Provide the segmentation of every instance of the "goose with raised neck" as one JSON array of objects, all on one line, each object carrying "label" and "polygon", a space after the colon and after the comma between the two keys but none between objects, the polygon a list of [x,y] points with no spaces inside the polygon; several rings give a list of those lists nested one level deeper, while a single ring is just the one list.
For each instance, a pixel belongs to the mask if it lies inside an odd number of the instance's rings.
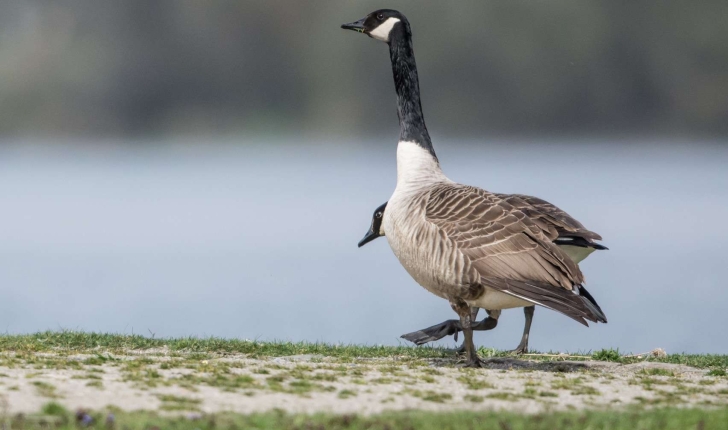
[{"label": "goose with raised neck", "polygon": [[383,215],[382,225],[391,248],[402,265],[415,281],[432,293],[448,301],[459,317],[467,356],[466,367],[482,367],[473,343],[473,319],[471,308],[475,307],[493,310],[539,305],[559,312],[588,327],[587,321],[606,322],[606,317],[592,296],[583,286],[584,278],[577,264],[551,240],[554,230],[504,199],[485,190],[456,183],[446,178],[442,172],[424,122],[421,105],[417,71],[412,44],[412,34],[409,22],[402,13],[389,9],[382,9],[371,13],[358,21],[342,25],[344,29],[355,30],[388,44],[397,95],[400,135],[397,152],[397,185]]}]

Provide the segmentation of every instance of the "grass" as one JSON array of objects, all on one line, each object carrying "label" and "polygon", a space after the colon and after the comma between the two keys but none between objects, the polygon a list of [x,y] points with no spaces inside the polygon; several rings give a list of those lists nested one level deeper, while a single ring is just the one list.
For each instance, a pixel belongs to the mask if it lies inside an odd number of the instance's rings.
[{"label": "grass", "polygon": [[726,375],[726,370],[724,369],[712,369],[706,374],[709,376],[714,376],[725,377]]},{"label": "grass", "polygon": [[448,393],[441,393],[429,390],[425,391],[415,390],[406,390],[402,393],[405,393],[411,395],[414,397],[420,398],[425,401],[437,403],[444,403],[448,401],[452,400],[452,395]]},{"label": "grass", "polygon": [[452,353],[443,348],[398,346],[381,346],[335,345],[320,343],[298,342],[262,342],[251,340],[211,338],[194,338],[154,339],[138,335],[109,334],[68,331],[47,331],[25,335],[0,335],[0,351],[12,351],[24,353],[45,352],[52,352],[59,349],[76,352],[95,352],[99,351],[121,353],[131,350],[145,350],[165,348],[171,351],[213,353],[229,353],[245,354],[255,357],[271,357],[310,354],[344,358],[373,358],[395,356],[414,358],[442,358],[451,357]]},{"label": "grass", "polygon": [[[602,430],[636,430],[649,429],[674,430],[699,429],[703,430],[724,429],[728,418],[728,408],[711,410],[679,409],[662,408],[664,409],[584,412],[565,412],[534,415],[526,415],[498,412],[456,412],[440,413],[411,411],[368,416],[319,414],[313,415],[295,415],[275,412],[247,415],[225,413],[213,415],[202,414],[167,416],[145,412],[128,413],[116,411],[113,415],[100,412],[88,412],[93,428],[148,429],[228,429],[253,428],[261,430],[272,429],[290,429],[294,430],[313,429],[352,430],[367,429],[376,430],[421,429],[425,430],[446,429],[569,430],[583,429]],[[61,430],[79,429],[78,416],[67,411],[57,404],[45,407],[42,414],[19,415],[4,418],[10,428],[23,430],[53,428]],[[175,398],[172,403],[189,403]]]},{"label": "grass", "polygon": [[32,383],[35,387],[38,394],[44,397],[53,398],[59,397],[56,391],[56,387],[49,383],[41,381],[33,381]]},{"label": "grass", "polygon": [[590,386],[589,386],[581,386],[571,391],[573,395],[597,395],[601,393],[595,388]]},{"label": "grass", "polygon": [[355,391],[351,390],[343,389],[345,390],[341,390],[338,394],[338,397],[342,399],[345,399],[357,396],[357,394]]},{"label": "grass", "polygon": [[656,376],[663,376],[672,377],[676,376],[674,372],[669,370],[658,368],[653,368],[651,369],[643,369],[637,373],[641,375]]},{"label": "grass", "polygon": [[457,380],[465,385],[469,389],[474,390],[478,390],[488,388],[496,388],[493,384],[481,378],[475,376],[474,372],[469,372],[457,378]]},{"label": "grass", "polygon": [[495,392],[488,394],[486,397],[490,399],[513,401],[517,400],[518,396],[508,392]]},{"label": "grass", "polygon": [[198,410],[202,400],[172,395],[156,395],[162,403],[160,406],[160,410],[167,411],[194,411]]},{"label": "grass", "polygon": [[[452,352],[444,348],[435,347],[338,345],[303,342],[263,342],[252,340],[189,337],[185,338],[155,339],[138,335],[108,334],[68,331],[48,331],[22,335],[0,335],[0,351],[15,352],[20,354],[42,352],[90,353],[96,355],[83,364],[98,365],[114,359],[107,353],[126,353],[131,350],[139,351],[159,349],[164,349],[174,352],[194,353],[211,354],[244,354],[254,357],[277,357],[308,354],[351,360],[355,358],[384,358],[395,357],[403,359],[453,358]],[[678,364],[701,368],[711,368],[716,376],[723,376],[728,365],[728,355],[702,354],[669,354],[663,357],[650,357],[648,361]],[[625,363],[642,362],[644,358],[628,357],[613,349],[605,349],[589,354],[575,354],[597,360]],[[510,356],[508,352],[480,348],[481,354],[488,357],[503,357]],[[529,355],[528,360],[560,360],[562,357],[553,357]]]},{"label": "grass", "polygon": [[484,397],[482,396],[468,394],[464,396],[464,400],[469,402],[476,403],[481,403],[484,401]]},{"label": "grass", "polygon": [[[451,351],[439,348],[367,346],[190,338],[180,339],[154,339],[138,336],[69,332],[45,332],[26,335],[0,335],[0,366],[27,374],[23,382],[48,401],[61,398],[69,389],[41,381],[50,369],[69,369],[70,378],[100,390],[110,390],[101,382],[118,378],[138,388],[178,386],[185,389],[182,396],[155,393],[162,413],[114,411],[114,423],[110,427],[103,411],[89,412],[95,423],[94,428],[140,429],[165,428],[187,429],[198,428],[386,429],[414,428],[563,429],[712,429],[728,421],[728,393],[725,370],[728,365],[728,356],[675,354],[657,358],[650,356],[649,361],[686,364],[707,369],[697,379],[693,373],[636,366],[626,376],[579,370],[572,373],[552,372],[543,374],[524,369],[488,371],[487,377],[479,370],[454,369],[455,360]],[[419,411],[395,412],[369,416],[324,414],[300,415],[274,411],[251,415],[220,413],[202,414],[205,386],[236,393],[241,403],[250,397],[283,393],[304,397],[325,395],[333,399],[349,399],[350,404],[361,403],[372,390],[384,389],[382,403],[395,402],[397,396],[410,396],[430,404],[454,405],[467,408],[481,404],[528,401],[546,405],[545,411],[562,399],[578,396],[586,405],[593,406],[621,380],[646,390],[635,405],[612,410],[603,402],[592,412],[546,412],[537,416],[506,412],[454,412],[440,413]],[[79,428],[74,412],[65,410],[57,403],[50,403],[38,414],[4,417],[0,406],[0,428]],[[615,350],[601,350],[583,357],[625,363],[645,361],[625,356]],[[237,354],[258,358],[313,355],[304,360],[243,360]],[[699,395],[710,399],[693,404],[713,409],[670,409],[687,404]],[[500,381],[501,373],[518,381],[519,389],[508,388]],[[14,388],[6,375],[0,378],[9,399]],[[563,356],[526,356],[530,360],[563,360]],[[485,357],[509,356],[504,352],[480,349]],[[456,391],[452,393],[440,384],[450,379]],[[399,386],[380,387],[376,384],[395,384]]]},{"label": "grass", "polygon": [[98,380],[94,380],[87,383],[86,382],[86,386],[92,387],[100,389],[103,389],[103,384],[102,382]]}]

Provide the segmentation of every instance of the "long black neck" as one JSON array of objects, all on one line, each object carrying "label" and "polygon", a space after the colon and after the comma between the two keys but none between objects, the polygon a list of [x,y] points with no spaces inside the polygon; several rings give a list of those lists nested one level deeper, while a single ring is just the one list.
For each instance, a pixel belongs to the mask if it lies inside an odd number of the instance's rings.
[{"label": "long black neck", "polygon": [[409,22],[403,21],[391,31],[389,45],[394,81],[397,94],[398,114],[400,125],[400,141],[413,141],[428,151],[437,160],[435,152],[428,132],[425,123],[421,105],[418,74],[414,54]]}]

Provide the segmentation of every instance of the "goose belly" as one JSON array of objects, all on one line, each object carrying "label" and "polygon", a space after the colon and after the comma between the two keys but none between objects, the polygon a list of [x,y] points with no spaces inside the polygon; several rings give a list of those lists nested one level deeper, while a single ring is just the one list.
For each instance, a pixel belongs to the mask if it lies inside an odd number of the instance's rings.
[{"label": "goose belly", "polygon": [[486,288],[485,293],[477,299],[472,301],[468,301],[468,305],[472,307],[477,307],[492,310],[508,309],[513,308],[524,307],[533,305],[533,303],[505,293],[490,288]]}]

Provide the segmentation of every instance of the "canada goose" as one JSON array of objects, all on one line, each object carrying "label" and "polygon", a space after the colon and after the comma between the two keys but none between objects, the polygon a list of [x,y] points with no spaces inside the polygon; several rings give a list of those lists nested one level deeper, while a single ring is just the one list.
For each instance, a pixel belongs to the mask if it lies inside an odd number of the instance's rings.
[{"label": "canada goose", "polygon": [[[566,252],[577,264],[595,250],[604,250],[609,249],[593,240],[602,240],[599,235],[584,228],[582,224],[552,204],[539,198],[525,195],[512,195],[495,193],[495,195],[505,200],[535,218],[539,218],[545,223],[556,228],[557,237],[553,242]],[[400,336],[414,343],[420,345],[440,339],[448,335],[456,335],[461,329],[459,320],[448,320],[431,327]],[[385,236],[385,232],[382,226],[382,220],[387,203],[385,202],[373,211],[370,227],[362,240],[358,243],[359,247],[381,236]],[[520,343],[512,352],[518,354],[527,353],[531,324],[535,310],[535,306],[525,306],[524,310],[525,322],[523,334]],[[497,326],[500,311],[485,309],[489,316],[482,321],[474,323],[473,331],[490,330]],[[475,321],[480,308],[473,308],[471,318]],[[464,351],[464,345],[457,351]]]},{"label": "canada goose", "polygon": [[471,307],[494,310],[539,305],[555,310],[587,326],[587,321],[606,322],[606,317],[592,297],[583,286],[584,278],[577,264],[548,237],[556,231],[508,202],[485,190],[456,183],[445,176],[441,169],[426,127],[421,107],[418,77],[413,50],[411,28],[405,16],[396,10],[383,9],[371,13],[364,18],[341,27],[357,31],[388,44],[397,98],[400,133],[397,149],[397,183],[382,219],[382,225],[394,254],[413,279],[430,292],[447,300],[460,319],[467,355],[465,367],[481,367],[482,363],[474,349]]}]

